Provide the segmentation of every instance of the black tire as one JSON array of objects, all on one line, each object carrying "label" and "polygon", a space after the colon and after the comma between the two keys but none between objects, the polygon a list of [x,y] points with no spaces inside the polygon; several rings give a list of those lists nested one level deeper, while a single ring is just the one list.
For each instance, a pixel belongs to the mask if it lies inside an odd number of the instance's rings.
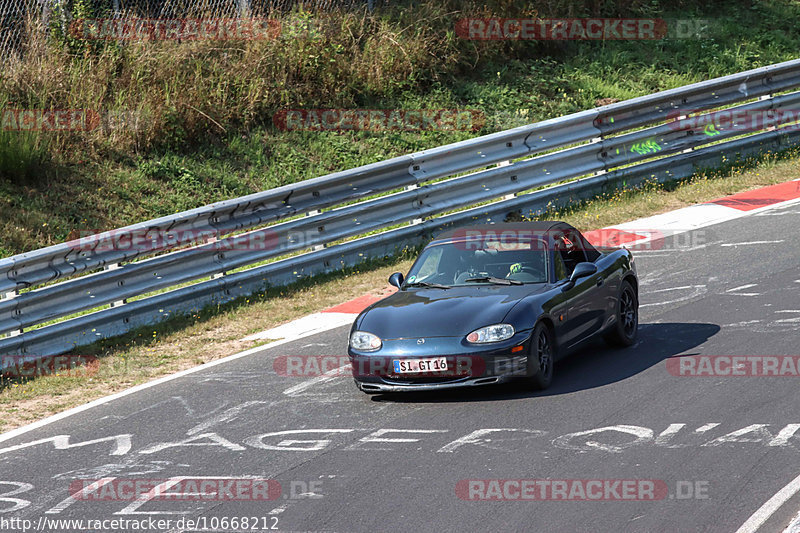
[{"label": "black tire", "polygon": [[[538,322],[531,337],[531,342],[528,357],[528,369],[527,373],[528,379],[532,387],[536,389],[543,390],[549,387],[552,382],[555,359],[555,346],[552,333],[548,327],[541,322]],[[536,366],[534,361],[539,362]],[[532,368],[536,368],[535,373]]]},{"label": "black tire", "polygon": [[626,347],[632,345],[636,342],[638,334],[638,298],[632,284],[628,281],[624,281],[621,290],[617,305],[615,324],[611,327],[610,331],[606,333],[605,340],[610,344],[614,346]]}]

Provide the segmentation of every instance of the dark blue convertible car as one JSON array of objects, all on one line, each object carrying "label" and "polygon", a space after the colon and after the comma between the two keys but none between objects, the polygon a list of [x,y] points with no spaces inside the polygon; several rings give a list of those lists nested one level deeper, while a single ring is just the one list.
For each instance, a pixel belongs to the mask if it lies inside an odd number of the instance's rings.
[{"label": "dark blue convertible car", "polygon": [[524,222],[508,224],[493,224],[457,229],[438,236],[426,246],[406,276],[395,272],[388,281],[400,289],[396,293],[370,306],[357,317],[351,330],[348,350],[358,388],[367,393],[438,389],[493,384],[516,379],[527,379],[533,387],[544,389],[551,384],[555,361],[587,340],[599,335],[615,345],[628,346],[636,342],[638,326],[638,283],[633,257],[627,249],[595,249],[576,228],[562,222]]}]

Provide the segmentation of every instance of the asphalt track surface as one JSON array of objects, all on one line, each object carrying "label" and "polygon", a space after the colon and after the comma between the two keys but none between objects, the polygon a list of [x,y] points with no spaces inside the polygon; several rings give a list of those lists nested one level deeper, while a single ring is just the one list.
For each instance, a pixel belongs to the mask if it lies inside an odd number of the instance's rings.
[{"label": "asphalt track surface", "polygon": [[[636,531],[735,531],[765,502],[800,473],[800,411],[797,377],[687,377],[670,374],[665,360],[676,355],[797,355],[800,322],[799,205],[795,203],[698,230],[660,249],[635,253],[641,282],[640,339],[634,347],[614,350],[597,341],[557,365],[552,388],[536,393],[516,385],[455,392],[368,396],[357,391],[350,377],[318,379],[280,376],[272,368],[277,357],[288,355],[344,355],[348,328],[343,327],[287,343],[149,388],[18,436],[0,444],[0,519],[28,519],[36,527],[41,519],[173,519],[168,531],[194,531],[174,523],[181,518],[236,517],[260,517],[256,527],[301,531]],[[179,476],[248,476],[278,480],[282,490],[273,501],[144,500],[137,502],[70,499],[70,482],[76,479],[164,479]],[[472,479],[655,480],[668,491],[657,500],[618,501],[613,492],[603,501],[467,501],[457,495],[458,481]],[[760,530],[780,531],[800,508],[800,497],[791,498],[773,514]]]}]

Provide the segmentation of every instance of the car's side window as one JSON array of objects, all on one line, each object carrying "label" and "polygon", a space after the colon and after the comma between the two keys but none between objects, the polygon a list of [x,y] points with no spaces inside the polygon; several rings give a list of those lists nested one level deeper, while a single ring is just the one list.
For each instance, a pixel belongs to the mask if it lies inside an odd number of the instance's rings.
[{"label": "car's side window", "polygon": [[586,261],[586,256],[583,250],[582,242],[574,232],[566,232],[556,238],[557,249],[565,267],[567,276],[571,275],[572,271],[578,263]]}]

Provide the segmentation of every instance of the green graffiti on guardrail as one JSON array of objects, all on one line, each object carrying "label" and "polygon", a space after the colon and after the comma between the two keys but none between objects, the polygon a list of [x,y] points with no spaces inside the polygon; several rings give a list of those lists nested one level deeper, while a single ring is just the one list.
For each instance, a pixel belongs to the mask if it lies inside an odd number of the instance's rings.
[{"label": "green graffiti on guardrail", "polygon": [[662,147],[653,139],[649,139],[639,143],[632,144],[630,152],[635,152],[641,155],[658,152],[662,150]]}]

